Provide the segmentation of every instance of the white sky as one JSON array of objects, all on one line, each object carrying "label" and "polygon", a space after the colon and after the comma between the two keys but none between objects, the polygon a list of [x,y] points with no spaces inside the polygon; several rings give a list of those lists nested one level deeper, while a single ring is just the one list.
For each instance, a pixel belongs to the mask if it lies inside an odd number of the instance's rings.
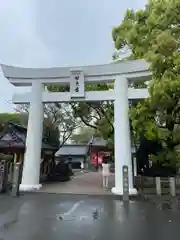
[{"label": "white sky", "polygon": [[[111,36],[112,27],[119,24],[127,8],[142,8],[147,0],[128,0],[124,1],[116,0],[93,0],[89,1],[79,0],[74,1],[72,0],[7,0],[5,1],[1,0],[0,9],[0,62],[6,64],[18,66],[33,67],[47,67],[58,66],[96,64],[106,63],[111,61],[114,48]],[[5,112],[12,111],[13,107],[11,103],[11,99],[14,92],[24,92],[26,89],[18,89],[10,85],[0,71],[0,79],[1,83],[0,92],[0,112]]]}]

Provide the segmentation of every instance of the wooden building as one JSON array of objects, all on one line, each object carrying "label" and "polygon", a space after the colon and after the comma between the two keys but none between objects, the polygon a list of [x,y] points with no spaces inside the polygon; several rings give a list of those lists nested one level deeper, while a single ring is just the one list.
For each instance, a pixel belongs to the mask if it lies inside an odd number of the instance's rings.
[{"label": "wooden building", "polygon": [[[26,142],[26,138],[27,130],[25,127],[9,122],[6,127],[5,127],[3,132],[0,133],[0,153],[5,155],[6,157],[8,154],[8,160],[10,165],[12,165],[16,162],[20,162],[23,165]],[[58,149],[54,147],[48,144],[47,144],[45,139],[44,138],[42,142],[41,163],[41,178],[44,178],[51,171],[54,159],[54,155],[57,150]]]},{"label": "wooden building", "polygon": [[56,152],[55,157],[56,155],[56,161],[62,161],[67,162],[71,161],[72,168],[76,169],[80,168],[81,164],[81,162],[85,163],[88,155],[88,150],[89,148],[87,144],[65,144]]}]

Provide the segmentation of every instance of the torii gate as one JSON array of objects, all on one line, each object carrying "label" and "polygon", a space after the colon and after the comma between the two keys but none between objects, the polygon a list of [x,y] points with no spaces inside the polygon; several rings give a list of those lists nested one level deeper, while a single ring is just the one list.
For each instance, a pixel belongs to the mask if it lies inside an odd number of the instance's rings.
[{"label": "torii gate", "polygon": [[[133,180],[131,154],[131,148],[129,122],[129,118],[128,114],[129,108],[128,99],[142,99],[148,97],[148,89],[138,89],[128,88],[128,81],[148,80],[151,78],[151,74],[148,70],[149,66],[148,63],[143,60],[136,60],[134,61],[120,62],[103,65],[99,65],[79,67],[41,68],[24,68],[1,65],[4,76],[15,86],[32,86],[31,92],[22,94],[14,94],[12,101],[16,104],[30,103],[28,125],[26,143],[26,151],[25,155],[22,179],[20,187],[20,191],[32,191],[40,189],[41,185],[39,182],[41,151],[43,118],[43,103],[63,102],[82,101],[92,102],[114,100],[114,106],[115,158],[115,187],[112,188],[112,193],[119,195],[123,194],[122,166],[126,164],[129,168],[129,191],[130,195],[137,195],[137,190],[133,186]],[[110,83],[114,82],[114,89],[107,91],[85,91],[85,83]],[[48,92],[44,90],[44,84],[70,84],[70,92]]]}]

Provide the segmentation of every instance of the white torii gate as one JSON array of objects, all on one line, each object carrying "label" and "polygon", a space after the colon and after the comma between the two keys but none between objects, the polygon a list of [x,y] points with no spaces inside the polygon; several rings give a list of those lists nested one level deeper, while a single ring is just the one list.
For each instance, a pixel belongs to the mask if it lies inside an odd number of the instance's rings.
[{"label": "white torii gate", "polygon": [[[133,186],[133,180],[131,156],[131,148],[129,122],[129,118],[128,114],[129,108],[128,99],[140,99],[148,97],[148,93],[147,89],[138,89],[128,88],[128,81],[150,80],[151,74],[148,70],[149,66],[148,63],[143,60],[137,60],[135,61],[121,62],[102,65],[79,67],[41,68],[24,68],[1,65],[4,76],[15,86],[32,86],[31,92],[22,94],[14,94],[12,101],[16,104],[30,103],[28,125],[26,143],[26,151],[25,155],[22,179],[20,187],[20,191],[31,191],[41,189],[41,184],[39,184],[42,136],[43,116],[43,103],[61,102],[84,101],[92,102],[93,101],[103,101],[114,100],[114,106],[115,158],[115,187],[111,188],[113,193],[119,195],[123,194],[122,166],[126,164],[129,168],[129,192],[131,196],[137,194],[137,190]],[[85,83],[110,83],[114,82],[114,89],[107,91],[85,91]],[[49,92],[45,91],[43,85],[51,84],[70,85],[70,92]]]}]

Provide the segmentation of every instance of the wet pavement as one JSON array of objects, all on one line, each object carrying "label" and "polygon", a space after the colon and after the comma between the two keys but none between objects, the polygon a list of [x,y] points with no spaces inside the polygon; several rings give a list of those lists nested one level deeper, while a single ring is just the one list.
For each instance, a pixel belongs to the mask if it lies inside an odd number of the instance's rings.
[{"label": "wet pavement", "polygon": [[135,201],[124,205],[121,200],[116,200],[109,196],[90,197],[90,196],[51,194],[41,193],[33,193],[24,195],[19,198],[13,198],[6,196],[0,196],[0,240],[47,240],[75,240],[84,239],[88,240],[92,239],[103,240],[117,240],[121,239],[126,240],[161,240],[175,240],[180,238],[180,212],[175,204],[170,207],[165,202],[162,204],[152,200],[148,201]]}]

